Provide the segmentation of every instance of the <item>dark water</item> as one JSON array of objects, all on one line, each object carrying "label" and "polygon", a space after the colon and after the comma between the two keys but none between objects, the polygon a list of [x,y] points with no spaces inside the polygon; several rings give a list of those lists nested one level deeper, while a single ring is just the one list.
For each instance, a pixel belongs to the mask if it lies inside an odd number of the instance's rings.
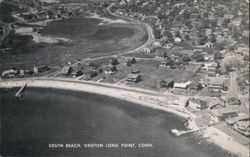
[{"label": "dark water", "polygon": [[47,27],[40,32],[43,34],[58,36],[62,36],[68,38],[74,39],[78,39],[85,38],[99,41],[100,40],[118,40],[120,39],[129,37],[133,35],[134,33],[133,29],[131,29],[124,27],[113,27],[109,25],[97,25],[102,21],[98,19],[90,18],[74,17],[68,19],[57,21],[52,22],[47,25]]},{"label": "dark water", "polygon": [[11,15],[11,14],[13,11],[17,11],[19,9],[15,6],[10,4],[4,3],[0,3],[0,21],[8,23],[14,22],[15,20]]},{"label": "dark water", "polygon": [[[192,135],[181,137],[175,137],[170,134],[170,128],[183,128],[183,120],[171,114],[112,98],[92,94],[50,89],[27,89],[24,94],[24,98],[18,99],[14,98],[15,89],[10,90],[0,90],[1,98],[1,154],[4,156],[63,156],[120,157],[188,157],[222,157],[230,155],[211,144],[204,142],[197,144],[200,141]],[[59,143],[63,144],[70,143],[78,143],[82,144],[93,143],[101,143],[105,144],[110,143],[148,143],[152,144],[153,148],[77,148],[73,149],[65,148],[58,148],[56,149],[48,148],[48,144],[54,143]]]},{"label": "dark water", "polygon": [[[78,17],[72,17],[72,18],[55,21],[49,23],[40,33],[44,35],[48,35],[65,38],[72,40],[72,43],[60,43],[56,44],[40,43],[34,43],[31,36],[27,36],[23,41],[19,35],[15,34],[11,34],[10,38],[13,43],[12,50],[6,53],[0,54],[0,71],[14,67],[20,68],[33,67],[33,65],[40,65],[45,64],[49,66],[60,66],[65,64],[70,61],[73,61],[77,59],[82,59],[88,57],[93,57],[100,56],[117,53],[129,49],[136,47],[143,43],[146,39],[134,39],[133,36],[136,33],[133,28],[128,28],[131,26],[125,25],[114,26],[112,25],[97,25],[101,22],[99,19]],[[127,39],[128,42],[129,40],[129,44],[122,44],[121,41]],[[140,41],[135,43],[135,40]]]}]

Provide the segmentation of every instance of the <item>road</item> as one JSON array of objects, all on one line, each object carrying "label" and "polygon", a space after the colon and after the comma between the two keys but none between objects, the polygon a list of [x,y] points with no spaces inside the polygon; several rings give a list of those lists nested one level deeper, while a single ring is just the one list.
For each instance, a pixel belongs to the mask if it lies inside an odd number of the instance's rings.
[{"label": "road", "polygon": [[119,15],[116,14],[111,12],[110,9],[116,4],[112,3],[111,5],[107,7],[107,10],[109,14],[115,17],[123,19],[128,19],[126,20],[132,21],[141,25],[144,25],[146,27],[148,34],[148,38],[146,42],[144,44],[137,48],[133,50],[127,51],[123,53],[120,53],[120,55],[125,54],[137,52],[143,48],[147,47],[150,44],[155,40],[155,36],[154,36],[152,27],[148,24],[143,22],[141,22],[137,20],[136,21],[133,19],[132,18]]},{"label": "road", "polygon": [[229,89],[229,93],[231,97],[238,97],[238,89],[239,89],[237,81],[237,75],[236,71],[232,71],[234,72],[230,72],[229,77],[230,75],[230,82]]}]

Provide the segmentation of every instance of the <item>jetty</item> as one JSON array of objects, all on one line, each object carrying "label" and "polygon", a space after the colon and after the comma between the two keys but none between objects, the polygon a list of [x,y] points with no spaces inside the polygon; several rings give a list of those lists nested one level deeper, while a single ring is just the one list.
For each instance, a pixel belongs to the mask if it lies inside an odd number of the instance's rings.
[{"label": "jetty", "polygon": [[183,135],[197,131],[207,128],[207,126],[203,126],[205,127],[201,127],[196,129],[190,130],[186,130],[180,131],[177,129],[172,129],[171,131],[175,136],[179,136]]},{"label": "jetty", "polygon": [[22,94],[26,87],[28,83],[28,80],[23,86],[22,85],[20,89],[19,89],[15,95],[15,97],[19,98],[23,95]]}]

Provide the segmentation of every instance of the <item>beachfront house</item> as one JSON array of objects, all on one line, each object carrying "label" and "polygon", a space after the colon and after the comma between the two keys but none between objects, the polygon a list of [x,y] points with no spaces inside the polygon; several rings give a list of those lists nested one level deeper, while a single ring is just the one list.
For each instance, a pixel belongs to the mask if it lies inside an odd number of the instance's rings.
[{"label": "beachfront house", "polygon": [[198,91],[202,89],[202,86],[199,82],[193,81],[191,85],[190,84],[190,89],[194,91]]},{"label": "beachfront house", "polygon": [[208,108],[208,106],[207,102],[199,99],[192,98],[190,99],[189,100],[187,104],[187,106],[195,110],[203,110]]},{"label": "beachfront house", "polygon": [[64,66],[62,70],[62,75],[68,75],[72,72],[73,68],[72,67],[67,65],[68,66]]},{"label": "beachfront house", "polygon": [[111,58],[110,57],[109,62],[108,64],[115,65],[119,64],[118,60],[115,58]]},{"label": "beachfront house", "polygon": [[127,59],[125,65],[127,66],[131,66],[131,65],[136,63],[136,59],[133,57],[131,57]]},{"label": "beachfront house", "polygon": [[159,83],[161,88],[173,88],[174,84],[174,79],[170,78],[168,78],[166,79],[159,82],[161,83]]},{"label": "beachfront house", "polygon": [[84,76],[85,76],[85,79],[89,80],[98,75],[98,73],[94,70],[90,70],[86,72]]},{"label": "beachfront house", "polygon": [[162,68],[174,66],[174,61],[171,59],[168,59],[161,61],[159,65],[159,68]]},{"label": "beachfront house", "polygon": [[250,118],[249,115],[242,115],[244,116],[239,116],[231,118],[226,119],[226,123],[232,126],[232,125],[236,124],[236,123],[241,121],[245,121],[249,122]]},{"label": "beachfront house", "polygon": [[226,107],[225,103],[221,101],[215,101],[217,102],[212,102],[209,106],[210,110],[222,108]]},{"label": "beachfront house", "polygon": [[130,74],[132,73],[128,74],[127,78],[126,79],[127,82],[131,82],[136,83],[140,81],[141,77],[139,74]]},{"label": "beachfront house", "polygon": [[82,68],[80,67],[76,67],[72,70],[71,75],[74,75],[72,76],[77,77],[83,74]]},{"label": "beachfront house", "polygon": [[225,90],[229,89],[228,88],[227,79],[228,81],[228,79],[221,77],[206,77],[200,81],[200,82],[204,88],[205,87],[206,87],[212,91]]},{"label": "beachfront house", "polygon": [[117,71],[116,66],[110,63],[108,65],[104,67],[104,73],[108,75],[110,75],[116,72]]},{"label": "beachfront house", "polygon": [[233,97],[231,97],[227,99],[227,104],[230,105],[241,105],[241,102],[239,98]]},{"label": "beachfront house", "polygon": [[140,73],[140,70],[138,69],[134,69],[130,72],[133,74],[137,74]]},{"label": "beachfront house", "polygon": [[18,74],[18,70],[14,69],[9,69],[11,70],[6,70],[2,72],[1,77],[3,77],[7,75],[9,77],[13,77],[17,75]]},{"label": "beachfront house", "polygon": [[249,121],[239,121],[235,124],[234,124],[233,128],[240,133],[248,137],[250,136],[250,125]]},{"label": "beachfront house", "polygon": [[238,115],[238,111],[235,109],[229,108],[230,107],[226,108],[221,108],[210,110],[210,112],[211,118],[217,121],[222,120],[224,120],[228,118],[237,117]]},{"label": "beachfront house", "polygon": [[19,72],[19,74],[22,78],[24,75],[24,70],[21,69]]},{"label": "beachfront house", "polygon": [[162,48],[156,48],[155,52],[157,55],[157,57],[162,58],[166,58],[167,56],[167,54],[166,49]]},{"label": "beachfront house", "polygon": [[146,47],[144,49],[143,47],[140,51],[143,53],[151,53],[151,49]]},{"label": "beachfront house", "polygon": [[47,65],[43,65],[39,66],[34,66],[33,68],[33,72],[36,74],[47,71],[50,69]]},{"label": "beachfront house", "polygon": [[192,81],[186,81],[188,82],[174,83],[174,87],[173,85],[174,88],[183,89],[187,89],[192,83]]}]

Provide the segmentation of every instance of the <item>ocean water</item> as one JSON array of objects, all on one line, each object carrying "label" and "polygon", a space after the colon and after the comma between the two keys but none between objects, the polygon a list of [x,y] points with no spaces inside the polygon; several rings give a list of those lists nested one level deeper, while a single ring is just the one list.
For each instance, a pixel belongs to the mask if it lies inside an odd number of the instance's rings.
[{"label": "ocean water", "polygon": [[[35,43],[32,36],[26,35],[22,35],[11,33],[9,37],[12,43],[10,51],[4,53],[0,53],[0,72],[4,70],[9,69],[13,67],[20,68],[31,68],[35,65],[61,66],[71,61],[75,61],[77,59],[83,59],[87,57],[94,57],[107,55],[111,54],[115,54],[130,49],[137,47],[146,41],[147,37],[141,37],[135,38],[134,35],[141,32],[136,29],[132,28],[129,24],[109,25],[98,25],[102,21],[94,18],[76,17],[69,18],[51,22],[39,32],[44,36],[53,36],[57,37],[64,38],[71,40],[73,42],[67,43],[60,42],[55,44],[43,43]],[[9,19],[7,15],[2,17],[5,20]],[[1,12],[7,12],[5,9]],[[1,20],[1,14],[0,17]]]},{"label": "ocean water", "polygon": [[[173,128],[183,129],[184,120],[172,114],[157,110],[145,107],[132,103],[104,96],[80,92],[76,92],[52,89],[27,88],[22,98],[18,99],[14,97],[15,93],[17,89],[0,89],[1,123],[1,156],[70,156],[93,157],[190,157],[231,157],[231,155],[214,145],[206,142],[193,134],[180,137],[173,136],[169,131]],[[72,143],[81,144],[82,148],[49,148],[49,144],[70,144]],[[125,143],[134,143],[136,147],[132,148],[106,148],[105,144],[116,144],[120,145]],[[83,144],[103,144],[104,148],[85,148]],[[150,144],[150,147],[141,148],[138,144]]]}]

